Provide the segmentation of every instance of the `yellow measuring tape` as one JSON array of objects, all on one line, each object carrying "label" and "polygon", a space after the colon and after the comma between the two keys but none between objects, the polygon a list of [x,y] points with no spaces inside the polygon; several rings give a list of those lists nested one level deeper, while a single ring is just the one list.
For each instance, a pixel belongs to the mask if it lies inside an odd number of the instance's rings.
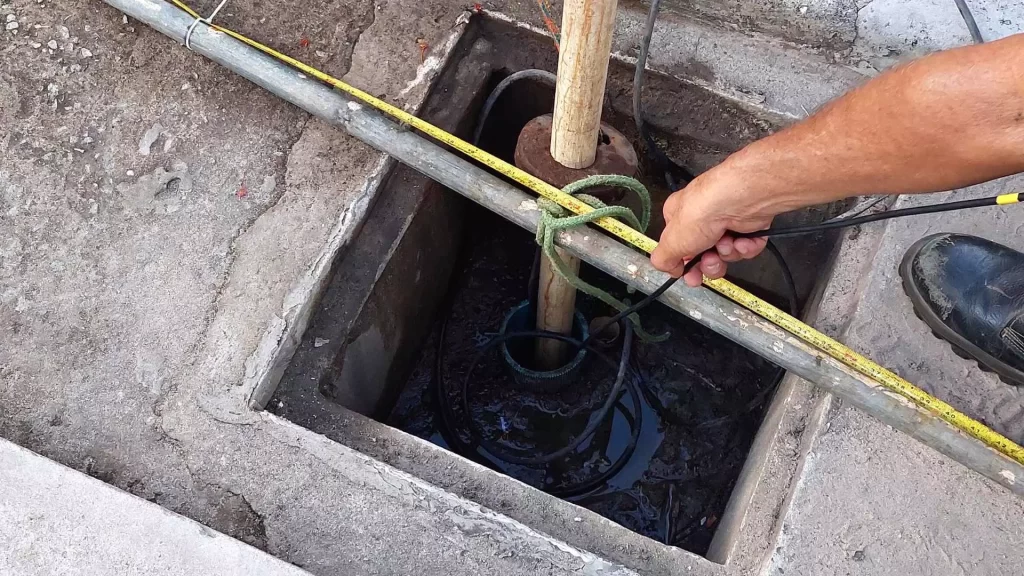
[{"label": "yellow measuring tape", "polygon": [[[984,425],[853,350],[724,279],[705,279],[705,285],[852,369],[936,415],[966,434],[1024,466],[1024,448]],[[590,206],[540,179],[421,119],[325,73],[234,31],[210,23],[211,28],[228,35],[331,86],[454,149],[577,214],[593,211]],[[595,223],[635,247],[649,254],[658,246],[656,241],[614,219],[602,218]],[[201,19],[200,15],[179,0],[170,1],[194,18]],[[1017,195],[1004,195],[1008,198],[999,204],[1008,204],[1018,201]]]}]

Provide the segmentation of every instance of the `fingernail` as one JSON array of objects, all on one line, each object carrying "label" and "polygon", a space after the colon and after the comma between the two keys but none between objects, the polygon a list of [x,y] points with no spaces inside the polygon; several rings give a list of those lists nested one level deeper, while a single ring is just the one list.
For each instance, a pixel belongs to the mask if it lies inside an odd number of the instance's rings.
[{"label": "fingernail", "polygon": [[721,266],[718,262],[709,264],[703,266],[704,270],[708,274],[717,274],[720,270]]},{"label": "fingernail", "polygon": [[724,243],[716,247],[717,252],[722,256],[729,256],[733,251],[733,247],[730,245]]}]

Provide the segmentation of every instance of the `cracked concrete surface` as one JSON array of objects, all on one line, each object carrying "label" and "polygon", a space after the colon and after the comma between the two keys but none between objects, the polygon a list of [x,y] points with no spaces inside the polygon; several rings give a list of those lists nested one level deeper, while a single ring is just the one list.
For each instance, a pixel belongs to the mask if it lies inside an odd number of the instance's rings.
[{"label": "cracked concrete surface", "polygon": [[[0,436],[269,552],[316,574],[630,574],[624,569],[271,416],[247,408],[262,373],[259,350],[289,337],[303,320],[293,301],[296,292],[313,290],[330,257],[358,228],[386,162],[379,154],[94,0],[66,0],[58,5],[28,0],[0,0],[7,27],[0,31],[0,419]],[[795,422],[777,444],[778,453],[810,453],[794,493],[784,502],[764,497],[753,544],[729,569],[695,562],[695,573],[1013,573],[1021,563],[1021,503],[987,482],[860,414],[804,389],[792,402],[818,405],[817,420]],[[713,23],[682,21],[654,64],[683,75],[709,70],[713,77],[694,78],[747,104],[798,117],[862,77],[905,56],[966,41],[954,7],[942,0],[858,2],[854,29],[848,2],[807,0],[808,14],[838,14],[816,30],[832,30],[837,43],[803,36],[815,49],[799,49],[745,22],[723,32]],[[282,1],[268,9],[254,0],[232,0],[219,19],[415,111],[459,32],[464,7],[456,3],[353,0]],[[893,284],[895,260],[910,242],[938,226],[963,231],[991,230],[989,220],[947,218],[893,224],[872,240],[878,255],[846,254],[842,269],[866,272],[833,278],[834,299],[825,298],[821,323],[961,408],[982,415],[1019,441],[1024,440],[1019,397],[923,334]],[[1000,35],[1023,29],[1024,13],[1016,1],[971,2],[984,33]],[[484,5],[538,25],[532,1],[510,0]],[[625,14],[617,50],[628,56],[637,14]],[[677,3],[688,19],[697,4],[716,11],[736,3]],[[997,224],[1012,239],[1020,222],[1007,213]],[[802,4],[756,2],[785,16]],[[780,548],[768,559],[758,554],[778,535]],[[717,40],[703,46],[689,37],[703,30]],[[782,458],[768,470],[790,469],[793,460]],[[829,430],[820,436],[800,436],[820,424]],[[881,314],[895,319],[891,326],[871,321]],[[208,12],[215,1],[205,0],[194,7]]]}]

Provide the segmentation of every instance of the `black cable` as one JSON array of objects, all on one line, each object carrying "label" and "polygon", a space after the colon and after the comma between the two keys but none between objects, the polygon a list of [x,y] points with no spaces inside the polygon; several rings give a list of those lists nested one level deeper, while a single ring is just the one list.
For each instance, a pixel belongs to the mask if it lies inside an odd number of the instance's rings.
[{"label": "black cable", "polygon": [[[617,405],[624,386],[629,395],[633,407],[630,439],[622,453],[609,467],[588,479],[563,486],[545,487],[544,490],[556,496],[565,497],[587,493],[605,482],[619,472],[629,460],[636,449],[642,425],[642,407],[639,390],[633,378],[626,378],[632,340],[632,325],[627,322],[626,335],[623,345],[623,354],[618,365],[616,380],[603,406],[578,436],[568,445],[552,453],[538,457],[523,457],[513,454],[483,437],[483,433],[478,424],[472,417],[469,405],[469,398],[471,377],[483,356],[499,344],[517,338],[549,338],[566,342],[580,348],[586,347],[587,351],[614,368],[614,361],[598,349],[584,345],[583,341],[561,334],[544,331],[527,331],[508,333],[494,337],[481,348],[470,365],[463,381],[461,404],[472,444],[464,443],[453,427],[454,416],[446,399],[443,381],[443,352],[438,351],[434,379],[440,403],[442,421],[451,436],[450,447],[467,457],[475,458],[498,469],[497,464],[480,453],[476,448],[480,448],[501,461],[512,464],[531,466],[546,464],[565,457],[578,448],[586,439],[590,438]],[[445,326],[439,341],[443,348]],[[624,411],[628,419],[630,414]]]},{"label": "black cable", "polygon": [[[527,466],[545,464],[561,459],[574,451],[595,432],[614,406],[624,385],[632,343],[632,324],[626,321],[626,331],[615,381],[604,404],[581,433],[576,436],[569,444],[554,452],[542,456],[532,457],[518,456],[483,438],[483,432],[473,418],[467,418],[470,430],[474,435],[474,440],[487,451],[509,463]],[[500,343],[517,338],[544,338],[555,339],[575,345],[577,349],[585,347],[585,342],[562,334],[544,331],[522,331],[497,336],[480,349],[470,366],[463,380],[462,393],[462,406],[464,413],[469,414],[469,398],[471,377],[483,356]],[[639,393],[634,387],[629,386],[635,409],[635,417],[639,423],[641,417]],[[635,435],[639,435],[639,426],[634,426]],[[594,348],[587,347],[588,352],[597,352]],[[602,354],[597,354],[599,358],[608,359]]]},{"label": "black cable", "polygon": [[493,107],[496,103],[498,99],[508,87],[517,82],[524,79],[530,79],[539,81],[554,88],[556,84],[556,75],[548,71],[537,69],[526,69],[511,74],[505,78],[494,88],[482,107],[478,116],[472,139],[474,145],[478,144],[482,132]]},{"label": "black cable", "polygon": [[795,317],[800,314],[797,289],[795,281],[791,270],[776,244],[769,239],[766,243],[766,248],[774,256],[780,267],[787,290],[787,296],[790,314]]},{"label": "black cable", "polygon": [[967,0],[954,0],[974,42],[978,44],[984,43],[984,39],[973,15],[966,1]]},{"label": "black cable", "polygon": [[[656,168],[660,170],[669,189],[673,191],[679,190],[695,178],[691,172],[671,159],[650,134],[646,128],[642,106],[642,93],[647,60],[660,7],[661,0],[651,0],[651,4],[645,24],[644,32],[640,45],[633,80],[633,93],[632,102],[634,119],[637,131],[643,141],[649,158]],[[768,250],[775,258],[782,271],[788,292],[787,297],[790,307],[790,312],[795,316],[798,312],[798,296],[790,267],[774,243],[768,241]]]},{"label": "black cable", "polygon": [[982,207],[998,206],[999,195],[984,198],[943,203],[895,210],[862,216],[829,221],[820,224],[782,228],[773,228],[749,233],[727,232],[732,236],[738,238],[775,238],[809,234],[902,217]]},{"label": "black cable", "polygon": [[674,191],[680,189],[693,180],[694,176],[691,172],[671,159],[661,148],[647,129],[642,109],[642,90],[647,59],[655,25],[660,7],[661,0],[652,0],[651,5],[645,25],[644,35],[640,45],[633,81],[633,95],[632,102],[634,119],[637,131],[644,143],[649,156],[655,167],[660,171],[669,188]]}]

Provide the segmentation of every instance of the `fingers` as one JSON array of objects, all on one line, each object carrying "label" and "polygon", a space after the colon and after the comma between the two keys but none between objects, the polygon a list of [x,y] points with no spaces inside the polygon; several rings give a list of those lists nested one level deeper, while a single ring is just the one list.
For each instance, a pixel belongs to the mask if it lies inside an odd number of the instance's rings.
[{"label": "fingers", "polygon": [[767,242],[767,238],[738,238],[733,240],[733,247],[736,253],[740,255],[738,259],[750,259],[756,257],[765,249]]},{"label": "fingers", "polygon": [[717,253],[713,251],[704,252],[700,257],[700,263],[687,272],[683,277],[684,282],[691,287],[696,287],[702,284],[705,277],[709,279],[717,279],[725,276],[727,269],[727,265]]},{"label": "fingers", "polygon": [[742,259],[742,255],[735,250],[733,237],[728,236],[724,236],[716,243],[715,248],[722,261],[727,262],[735,262]]},{"label": "fingers", "polygon": [[701,262],[699,267],[704,276],[710,279],[715,279],[724,277],[727,267],[725,263],[717,252],[711,251],[704,254],[701,258]]},{"label": "fingers", "polygon": [[695,267],[689,271],[683,276],[683,280],[686,285],[690,287],[697,287],[701,285],[703,281],[702,273],[699,267]]},{"label": "fingers", "polygon": [[656,268],[665,272],[674,272],[681,273],[680,267],[689,259],[714,246],[722,235],[722,231],[709,229],[707,223],[689,217],[683,214],[667,224],[657,247],[651,255],[651,262]]}]

